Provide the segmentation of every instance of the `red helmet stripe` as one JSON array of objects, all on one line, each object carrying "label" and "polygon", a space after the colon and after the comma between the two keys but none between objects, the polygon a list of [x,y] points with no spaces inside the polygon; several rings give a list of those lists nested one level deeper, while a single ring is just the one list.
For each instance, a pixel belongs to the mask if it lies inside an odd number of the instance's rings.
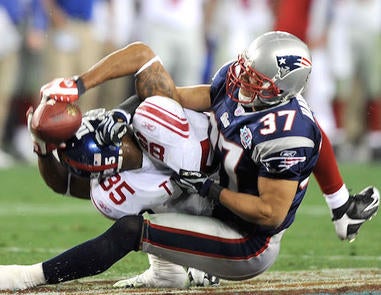
[{"label": "red helmet stripe", "polygon": [[74,160],[68,157],[64,154],[63,153],[63,158],[68,164],[69,165],[77,169],[78,169],[90,172],[101,172],[108,169],[112,169],[117,168],[117,163],[106,164],[102,165],[96,165],[85,164]]}]

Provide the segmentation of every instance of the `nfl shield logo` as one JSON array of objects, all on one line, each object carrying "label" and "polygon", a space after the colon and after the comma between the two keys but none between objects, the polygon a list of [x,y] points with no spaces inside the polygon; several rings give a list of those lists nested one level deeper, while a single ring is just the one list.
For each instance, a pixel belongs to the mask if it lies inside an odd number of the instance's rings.
[{"label": "nfl shield logo", "polygon": [[246,149],[250,149],[252,145],[252,134],[250,130],[247,126],[244,126],[244,127],[240,129],[240,137],[242,146]]}]

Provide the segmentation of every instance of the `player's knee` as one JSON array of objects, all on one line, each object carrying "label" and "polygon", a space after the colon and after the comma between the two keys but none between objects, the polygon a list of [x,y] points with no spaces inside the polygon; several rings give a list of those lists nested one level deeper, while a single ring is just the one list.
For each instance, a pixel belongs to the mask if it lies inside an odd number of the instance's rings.
[{"label": "player's knee", "polygon": [[138,251],[140,244],[140,240],[143,228],[143,216],[139,215],[133,215],[129,216],[125,216],[117,220],[114,224],[106,233],[107,237],[116,244],[126,248],[129,250],[133,250]]}]

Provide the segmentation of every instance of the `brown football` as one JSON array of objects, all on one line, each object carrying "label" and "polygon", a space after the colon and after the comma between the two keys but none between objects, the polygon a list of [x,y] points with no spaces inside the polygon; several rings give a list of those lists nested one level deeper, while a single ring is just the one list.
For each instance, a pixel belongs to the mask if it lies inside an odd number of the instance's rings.
[{"label": "brown football", "polygon": [[78,106],[72,103],[60,102],[51,99],[44,103],[40,103],[33,115],[31,123],[31,129],[41,139],[48,143],[61,143],[72,137],[81,125],[82,114]]}]

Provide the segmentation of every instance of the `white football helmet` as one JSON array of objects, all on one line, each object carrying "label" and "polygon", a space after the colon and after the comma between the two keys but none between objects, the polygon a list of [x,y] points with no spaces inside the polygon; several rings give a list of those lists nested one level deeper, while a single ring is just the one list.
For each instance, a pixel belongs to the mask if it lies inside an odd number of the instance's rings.
[{"label": "white football helmet", "polygon": [[272,31],[264,34],[255,39],[243,53],[238,56],[238,60],[231,65],[228,71],[226,83],[226,91],[230,98],[246,106],[261,109],[276,105],[293,97],[302,91],[305,86],[312,68],[311,57],[309,50],[305,43],[293,35],[289,33],[278,31]]}]

